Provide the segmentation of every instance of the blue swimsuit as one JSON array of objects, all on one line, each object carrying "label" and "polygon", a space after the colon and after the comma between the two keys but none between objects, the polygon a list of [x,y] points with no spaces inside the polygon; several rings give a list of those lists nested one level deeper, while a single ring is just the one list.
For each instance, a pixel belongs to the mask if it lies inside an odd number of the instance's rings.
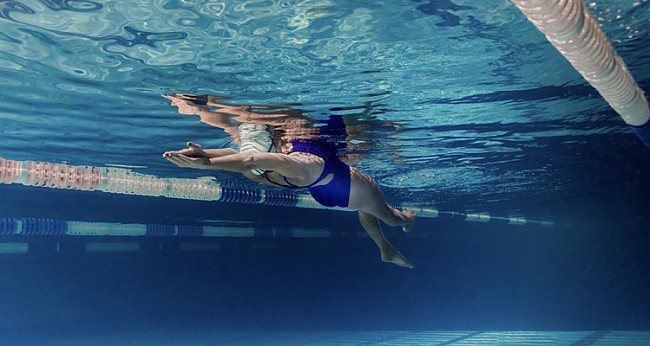
[{"label": "blue swimsuit", "polygon": [[[302,152],[316,155],[324,160],[324,167],[320,177],[311,184],[306,186],[298,186],[291,183],[284,177],[286,185],[277,183],[270,180],[266,174],[263,174],[269,182],[278,186],[290,188],[307,188],[314,199],[321,204],[325,206],[332,207],[336,206],[343,207],[348,207],[350,192],[350,167],[341,161],[336,155],[337,151],[334,145],[324,140],[296,140],[291,142],[293,147],[292,152]],[[331,174],[333,174],[332,179],[326,185],[314,186]]]}]

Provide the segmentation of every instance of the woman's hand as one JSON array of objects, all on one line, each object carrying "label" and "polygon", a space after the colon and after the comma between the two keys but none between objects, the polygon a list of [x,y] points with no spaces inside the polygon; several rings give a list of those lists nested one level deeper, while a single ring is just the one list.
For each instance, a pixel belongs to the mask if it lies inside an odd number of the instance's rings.
[{"label": "woman's hand", "polygon": [[163,157],[169,161],[180,167],[187,167],[199,169],[208,169],[210,166],[210,162],[207,155],[199,144],[188,142],[187,144],[187,148],[176,151],[168,151],[163,154]]},{"label": "woman's hand", "polygon": [[185,167],[197,169],[210,169],[210,159],[203,157],[191,157],[175,152],[167,152],[162,155],[166,159],[179,167]]},{"label": "woman's hand", "polygon": [[166,154],[181,154],[189,157],[193,157],[197,158],[201,157],[205,158],[209,158],[208,154],[202,149],[201,145],[192,142],[188,142],[187,144],[187,148],[175,151],[168,151],[163,154],[163,157],[166,157]]}]

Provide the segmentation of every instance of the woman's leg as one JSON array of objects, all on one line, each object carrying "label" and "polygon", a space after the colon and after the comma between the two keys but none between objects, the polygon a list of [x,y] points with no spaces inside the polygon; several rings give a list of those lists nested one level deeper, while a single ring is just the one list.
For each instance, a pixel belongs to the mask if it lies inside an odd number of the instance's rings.
[{"label": "woman's leg", "polygon": [[361,224],[365,230],[378,247],[381,253],[381,257],[383,261],[395,264],[402,267],[410,268],[414,268],[414,266],[386,239],[381,229],[378,219],[373,215],[360,210],[358,211]]},{"label": "woman's leg", "polygon": [[415,220],[415,213],[409,210],[400,211],[389,206],[386,202],[383,194],[377,184],[368,176],[351,167],[351,183],[349,208],[358,210],[360,221],[364,229],[375,243],[381,252],[381,257],[383,261],[393,263],[400,266],[413,269],[413,265],[384,237],[379,221],[380,220],[389,225],[394,227],[401,226],[405,232],[409,232]]},{"label": "woman's leg", "polygon": [[379,219],[388,225],[394,227],[402,227],[404,232],[410,232],[416,217],[415,213],[407,208],[401,211],[389,206],[385,199],[382,191],[373,179],[353,168],[351,172],[350,208],[363,211],[372,215]]}]

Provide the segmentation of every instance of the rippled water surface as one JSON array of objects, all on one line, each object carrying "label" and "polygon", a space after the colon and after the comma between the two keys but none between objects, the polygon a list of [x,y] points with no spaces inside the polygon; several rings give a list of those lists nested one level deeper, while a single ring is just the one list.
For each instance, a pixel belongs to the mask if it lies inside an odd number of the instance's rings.
[{"label": "rippled water surface", "polygon": [[[0,106],[1,156],[12,159],[63,162],[79,165],[114,164],[144,166],[140,173],[186,176],[160,158],[161,151],[182,146],[188,140],[217,145],[226,135],[198,123],[196,118],[177,115],[158,94],[174,92],[206,93],[226,96],[238,104],[291,105],[320,120],[332,112],[351,114],[365,124],[364,144],[349,148],[364,157],[357,165],[403,201],[485,207],[490,203],[573,195],[595,184],[614,185],[643,179],[629,162],[644,159],[648,154],[619,118],[509,2],[439,1],[327,1],[106,1],[7,1],[0,3]],[[649,83],[648,52],[643,42],[648,36],[650,6],[647,1],[628,2],[604,1],[589,4],[642,87]],[[609,161],[619,166],[615,172],[593,168]]]}]

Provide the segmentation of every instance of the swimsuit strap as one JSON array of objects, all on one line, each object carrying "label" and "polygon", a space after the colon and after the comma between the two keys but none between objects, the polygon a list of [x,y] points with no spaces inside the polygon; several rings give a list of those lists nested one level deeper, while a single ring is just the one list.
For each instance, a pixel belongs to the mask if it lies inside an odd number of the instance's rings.
[{"label": "swimsuit strap", "polygon": [[288,184],[288,187],[295,188],[309,188],[319,183],[323,180],[331,173],[327,168],[327,160],[326,163],[321,174],[315,181],[310,184],[303,186],[296,185],[288,181],[286,177],[283,177],[285,182]]},{"label": "swimsuit strap", "polygon": [[268,173],[273,171],[266,171],[262,174],[268,182],[272,184],[280,187],[293,188],[308,188],[312,187],[320,182],[328,176],[331,172],[328,172],[325,167],[324,167],[323,171],[319,177],[315,181],[310,184],[303,186],[297,185],[290,182],[287,178],[283,176],[283,179],[286,184],[286,185],[276,182],[268,178]]},{"label": "swimsuit strap", "polygon": [[286,182],[286,177],[284,177],[285,182],[289,185],[284,185],[280,183],[278,183],[272,180],[268,177],[268,173],[273,172],[271,171],[264,171],[261,175],[270,183],[274,185],[279,187],[292,188],[299,188],[299,187],[292,184],[287,181]]}]

